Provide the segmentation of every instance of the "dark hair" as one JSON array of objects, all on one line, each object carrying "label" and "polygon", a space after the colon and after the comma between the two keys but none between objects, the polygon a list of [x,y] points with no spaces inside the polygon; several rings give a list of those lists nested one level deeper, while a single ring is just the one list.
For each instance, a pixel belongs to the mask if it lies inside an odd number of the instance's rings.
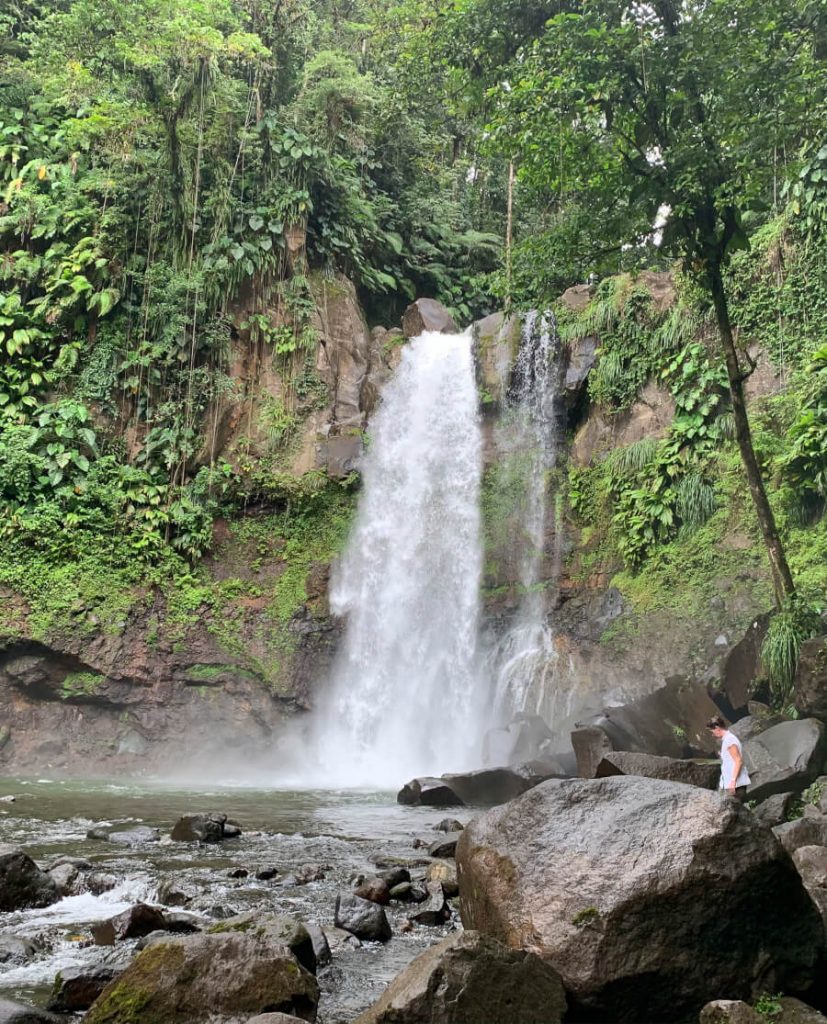
[{"label": "dark hair", "polygon": [[720,728],[721,729],[726,729],[727,727],[725,721],[722,716],[716,715],[709,719],[709,720],[706,724],[707,729],[712,730]]}]

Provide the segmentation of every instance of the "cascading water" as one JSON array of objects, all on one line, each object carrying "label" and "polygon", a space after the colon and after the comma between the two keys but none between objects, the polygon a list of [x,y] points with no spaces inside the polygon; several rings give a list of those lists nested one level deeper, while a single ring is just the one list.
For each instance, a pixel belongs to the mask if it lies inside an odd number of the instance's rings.
[{"label": "cascading water", "polygon": [[329,699],[320,713],[316,747],[320,760],[333,763],[326,777],[344,785],[396,785],[412,775],[473,766],[481,729],[475,699],[480,580],[482,564],[480,517],[481,439],[470,332],[451,336],[429,332],[413,340],[403,351],[400,367],[384,392],[382,404],[371,425],[370,443],[363,464],[363,488],[354,529],[331,586],[331,610],[347,616],[345,636],[334,667]]},{"label": "cascading water", "polygon": [[550,723],[555,719],[553,676],[556,657],[552,632],[548,624],[549,591],[560,572],[560,531],[555,531],[554,550],[549,555],[545,552],[549,510],[549,473],[555,466],[559,442],[560,402],[560,343],[553,314],[531,312],[525,316],[507,409],[499,444],[503,459],[515,461],[521,483],[522,498],[518,514],[519,580],[522,594],[519,609],[509,631],[498,642],[493,656],[495,680],[494,716],[497,725],[505,725],[515,714],[523,712],[539,714]]}]

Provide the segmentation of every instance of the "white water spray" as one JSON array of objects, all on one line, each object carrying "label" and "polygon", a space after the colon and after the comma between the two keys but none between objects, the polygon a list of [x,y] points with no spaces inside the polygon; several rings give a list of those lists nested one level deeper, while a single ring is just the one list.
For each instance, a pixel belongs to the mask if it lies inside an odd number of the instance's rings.
[{"label": "white water spray", "polygon": [[559,574],[561,554],[558,533],[550,561],[545,550],[549,511],[549,472],[554,468],[558,447],[558,415],[555,405],[559,392],[560,344],[553,315],[531,312],[525,316],[509,401],[510,407],[499,442],[504,458],[519,460],[523,492],[519,521],[521,551],[518,575],[522,592],[521,603],[513,625],[497,645],[494,654],[495,689],[494,714],[496,724],[506,724],[516,713],[527,712],[541,715],[551,724],[554,720],[554,667],[557,656],[547,616],[549,589]]},{"label": "white water spray", "polygon": [[452,336],[429,332],[413,340],[403,351],[400,367],[383,394],[383,402],[371,425],[370,442],[363,466],[363,488],[354,529],[331,586],[331,609],[347,618],[345,636],[335,664],[327,704],[320,712],[316,746],[328,784],[394,786],[414,775],[478,766],[481,726],[475,700],[480,581],[482,564],[480,519],[481,439],[470,332]]}]

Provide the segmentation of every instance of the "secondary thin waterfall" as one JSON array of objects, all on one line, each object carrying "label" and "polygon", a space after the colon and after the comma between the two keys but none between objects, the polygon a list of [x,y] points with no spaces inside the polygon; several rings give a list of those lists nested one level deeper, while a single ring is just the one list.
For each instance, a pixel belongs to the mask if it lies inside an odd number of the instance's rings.
[{"label": "secondary thin waterfall", "polygon": [[556,462],[559,441],[560,343],[553,314],[532,312],[525,317],[508,400],[509,408],[500,443],[504,458],[518,461],[523,490],[519,514],[519,537],[515,540],[520,546],[519,579],[522,598],[514,622],[494,651],[495,693],[494,712],[496,724],[504,724],[518,712],[542,714],[550,723],[553,719],[553,677],[556,654],[547,618],[549,585],[559,576],[560,558],[559,531],[555,531],[554,551],[546,552],[550,506],[549,475]]},{"label": "secondary thin waterfall", "polygon": [[331,609],[347,617],[346,630],[334,669],[328,703],[321,715],[317,750],[335,761],[333,778],[343,785],[397,785],[414,775],[476,766],[480,724],[475,692],[482,550],[480,521],[481,439],[470,332],[454,335],[429,332],[413,340],[403,351],[400,367],[383,394],[382,405],[372,422],[368,448],[362,468],[363,489],[353,532],[331,584]]}]

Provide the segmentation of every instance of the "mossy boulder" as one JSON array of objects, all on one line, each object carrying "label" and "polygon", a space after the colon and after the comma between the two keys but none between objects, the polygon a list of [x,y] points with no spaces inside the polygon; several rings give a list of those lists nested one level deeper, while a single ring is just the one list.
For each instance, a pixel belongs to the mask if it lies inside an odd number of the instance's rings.
[{"label": "mossy boulder", "polygon": [[103,991],[85,1018],[86,1024],[218,1024],[266,1012],[286,1012],[308,1021],[314,1021],[320,990],[315,980],[285,948],[276,947],[264,937],[232,931],[227,933],[190,936],[155,942],[140,952],[124,973]]}]

